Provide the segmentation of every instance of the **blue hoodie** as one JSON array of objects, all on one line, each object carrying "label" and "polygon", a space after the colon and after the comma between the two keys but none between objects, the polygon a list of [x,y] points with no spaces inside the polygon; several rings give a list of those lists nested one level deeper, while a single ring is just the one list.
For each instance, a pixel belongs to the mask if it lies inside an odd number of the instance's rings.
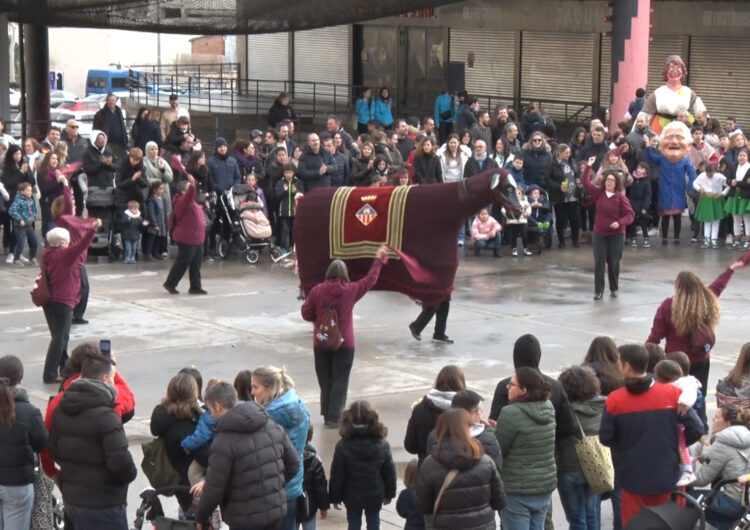
[{"label": "blue hoodie", "polygon": [[286,484],[285,488],[287,500],[293,500],[303,495],[304,457],[304,448],[306,444],[310,417],[308,410],[294,389],[291,389],[267,405],[266,410],[270,418],[282,426],[298,454],[300,465],[299,470],[293,479]]}]

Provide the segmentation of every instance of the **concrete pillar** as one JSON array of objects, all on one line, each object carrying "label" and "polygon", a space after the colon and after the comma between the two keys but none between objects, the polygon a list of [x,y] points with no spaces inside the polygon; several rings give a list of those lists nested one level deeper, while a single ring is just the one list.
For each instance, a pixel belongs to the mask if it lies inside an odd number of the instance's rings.
[{"label": "concrete pillar", "polygon": [[612,39],[612,75],[611,86],[610,131],[614,128],[618,122],[622,121],[629,104],[635,97],[635,90],[640,87],[645,88],[648,80],[650,16],[651,0],[615,0],[613,4],[612,22],[613,26]]},{"label": "concrete pillar", "polygon": [[50,116],[50,89],[48,73],[49,69],[49,48],[48,27],[25,23],[23,30],[25,42],[24,51],[26,95],[26,117],[29,127],[30,135],[39,141],[43,140],[48,132]]}]

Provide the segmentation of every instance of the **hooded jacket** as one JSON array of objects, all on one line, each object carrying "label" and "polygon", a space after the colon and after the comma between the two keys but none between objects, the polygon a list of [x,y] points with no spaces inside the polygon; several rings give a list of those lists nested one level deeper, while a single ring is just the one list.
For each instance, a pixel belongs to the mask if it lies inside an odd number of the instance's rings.
[{"label": "hooded jacket", "polygon": [[503,456],[503,468],[501,474],[507,494],[524,495],[539,495],[551,493],[557,486],[557,470],[555,460],[555,412],[551,401],[515,402],[503,408],[498,419],[496,434]]},{"label": "hooded jacket", "polygon": [[427,394],[413,409],[408,423],[404,441],[404,447],[410,454],[417,454],[420,465],[428,454],[428,440],[430,432],[435,428],[438,417],[444,411],[450,408],[455,391],[442,391],[432,388]]},{"label": "hooded jacket", "polygon": [[[605,396],[598,396],[586,401],[571,402],[570,405],[578,428],[578,421],[586,436],[591,436],[598,435],[601,418],[604,408]],[[583,439],[579,429],[578,435],[569,437],[556,444],[556,459],[558,472],[572,472],[581,471],[579,459],[575,450],[576,441]]]},{"label": "hooded jacket", "polygon": [[333,305],[337,310],[341,335],[344,340],[340,347],[355,347],[353,316],[353,308],[356,302],[364,296],[376,283],[384,262],[376,258],[366,276],[358,281],[348,282],[341,278],[333,278],[315,286],[305,300],[301,308],[301,315],[304,320],[315,323],[318,315],[322,315],[328,306]]},{"label": "hooded jacket", "polygon": [[334,504],[343,502],[347,509],[355,511],[379,509],[385,499],[393,499],[396,495],[396,471],[388,442],[379,436],[376,430],[367,426],[354,426],[349,437],[340,439],[336,446],[331,466],[329,501]]},{"label": "hooded jacket", "polygon": [[425,460],[419,468],[415,490],[418,505],[425,515],[433,514],[435,502],[446,476],[450,470],[455,469],[459,472],[444,493],[436,515],[433,519],[433,528],[437,530],[474,530],[495,528],[495,511],[499,511],[505,506],[506,498],[503,484],[495,464],[489,456],[483,454],[478,458],[468,457],[457,453],[449,438],[441,443],[440,452],[436,448]]},{"label": "hooded jacket", "polygon": [[[82,165],[82,170],[87,176],[89,186],[104,188],[112,188],[114,184],[115,171],[112,163],[106,164],[102,162],[101,157],[106,156],[113,157],[112,153],[107,147],[107,134],[100,130],[92,130],[90,138],[92,139],[83,156]],[[94,143],[99,134],[103,134],[105,139],[104,146],[100,149],[96,147]]]},{"label": "hooded jacket", "polygon": [[0,486],[18,486],[30,484],[34,482],[35,453],[39,453],[46,447],[48,436],[39,409],[30,404],[26,391],[15,386],[12,390],[15,409],[15,420],[10,429],[0,428]]},{"label": "hooded jacket", "polygon": [[120,418],[115,410],[115,389],[102,381],[82,378],[74,381],[65,392],[53,415],[49,441],[49,453],[60,467],[59,478],[63,499],[73,505],[90,508],[105,508],[124,504],[127,499],[128,484],[136,478],[137,471],[128,448],[128,443]]},{"label": "hooded jacket", "polygon": [[304,471],[303,465],[304,449],[306,443],[310,419],[309,411],[293,387],[267,405],[266,409],[268,416],[283,428],[296,452],[298,457],[298,466],[293,477],[286,480],[286,499],[291,500],[299,497],[304,493],[302,484]]},{"label": "hooded jacket", "polygon": [[222,515],[231,528],[264,528],[278,522],[285,516],[287,509],[287,498],[284,491],[284,484],[301,472],[298,455],[281,426],[269,419],[267,412],[256,401],[241,402],[218,419],[216,426],[216,436],[212,444],[204,486],[196,512],[196,521],[206,524],[216,506],[223,505]]},{"label": "hooded jacket", "polygon": [[[703,462],[696,473],[696,479],[691,485],[695,487],[707,486],[719,479],[733,479],[750,472],[750,432],[745,425],[733,425],[718,432],[715,436],[713,443],[702,451]],[[738,502],[742,503],[743,488],[738,484],[731,484],[724,487],[725,493]]]},{"label": "hooded jacket", "polygon": [[233,186],[242,183],[242,176],[236,158],[228,154],[220,155],[217,151],[214,155],[207,159],[206,163],[211,171],[216,191],[221,192],[229,191]]}]

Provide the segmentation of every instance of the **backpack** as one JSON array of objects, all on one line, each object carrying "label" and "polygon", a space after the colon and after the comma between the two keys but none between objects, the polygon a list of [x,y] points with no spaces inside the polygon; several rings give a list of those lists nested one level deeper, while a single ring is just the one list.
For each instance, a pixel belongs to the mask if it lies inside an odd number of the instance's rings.
[{"label": "backpack", "polygon": [[338,349],[344,341],[339,326],[339,318],[337,310],[331,305],[325,307],[325,309],[318,317],[315,322],[314,329],[314,346],[319,349],[327,351],[334,351]]},{"label": "backpack", "polygon": [[165,443],[162,438],[156,438],[152,441],[142,445],[143,458],[141,463],[141,467],[148,479],[151,486],[157,489],[165,487],[178,485],[180,482],[180,476],[173,466],[168,456]]}]

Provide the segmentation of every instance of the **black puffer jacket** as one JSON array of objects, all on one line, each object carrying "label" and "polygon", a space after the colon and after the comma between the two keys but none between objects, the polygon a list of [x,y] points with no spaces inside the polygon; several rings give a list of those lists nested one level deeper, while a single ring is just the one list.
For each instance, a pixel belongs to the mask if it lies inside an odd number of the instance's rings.
[{"label": "black puffer jacket", "polygon": [[358,511],[376,509],[380,507],[385,499],[393,499],[396,495],[396,471],[388,442],[380,437],[373,428],[362,426],[353,428],[350,438],[343,438],[336,444],[331,470],[329,489],[329,501],[335,504],[343,502],[348,509]]},{"label": "black puffer jacket", "polygon": [[[499,471],[502,471],[502,452],[493,428],[480,423],[472,425],[471,430],[471,436],[482,444],[485,454],[491,458],[495,463]],[[428,450],[430,454],[436,449],[437,441],[436,431],[434,428],[430,433],[428,439]]]},{"label": "black puffer jacket", "polygon": [[40,411],[30,403],[26,391],[19,388],[12,388],[15,407],[15,421],[10,429],[0,428],[0,486],[19,486],[33,483],[34,477],[34,454],[42,451],[46,445],[48,437]]},{"label": "black puffer jacket", "polygon": [[408,423],[404,441],[404,447],[407,452],[418,455],[420,465],[428,454],[428,438],[429,434],[435,427],[439,415],[445,410],[451,407],[451,401],[456,392],[448,391],[439,391],[435,389],[431,389],[422,401],[421,401],[413,408],[411,416]]},{"label": "black puffer jacket", "polygon": [[419,507],[425,515],[433,513],[433,507],[446,476],[451,469],[460,471],[445,491],[437,512],[433,519],[433,529],[438,530],[482,530],[495,528],[495,511],[500,510],[505,506],[506,498],[500,475],[495,464],[489,456],[483,455],[478,459],[468,458],[458,454],[450,440],[446,439],[441,443],[440,454],[435,450],[423,463],[419,469],[416,485],[416,496]]},{"label": "black puffer jacket", "polygon": [[128,484],[136,478],[137,471],[128,447],[128,442],[120,418],[114,409],[116,390],[102,381],[79,378],[68,387],[53,414],[49,440],[49,453],[60,467],[59,477],[63,499],[66,503],[89,508],[102,508],[125,504],[127,498]]},{"label": "black puffer jacket", "polygon": [[376,171],[373,167],[369,167],[369,161],[361,158],[352,158],[351,162],[350,177],[348,185],[355,186],[364,186],[364,187],[372,185],[372,178]]},{"label": "black puffer jacket", "polygon": [[204,486],[196,512],[197,521],[206,524],[216,506],[223,505],[222,515],[231,528],[240,527],[264,528],[280,521],[286,513],[285,483],[293,478],[299,470],[299,457],[283,428],[269,418],[262,406],[254,401],[241,403],[227,412],[217,420],[215,438],[211,445],[211,453]]},{"label": "black puffer jacket", "polygon": [[328,492],[328,482],[326,476],[324,467],[313,445],[307,444],[304,450],[304,454],[303,463],[304,467],[303,484],[303,489],[309,500],[310,506],[310,517],[304,521],[308,521],[314,518],[318,510],[327,511],[330,507]]},{"label": "black puffer jacket", "polygon": [[418,184],[442,183],[443,181],[442,169],[439,157],[431,155],[415,155],[414,158],[413,168],[414,172],[414,181]]},{"label": "black puffer jacket", "polygon": [[208,462],[208,446],[204,446],[197,451],[187,454],[181,445],[181,440],[194,433],[199,417],[197,412],[189,418],[178,418],[167,413],[166,409],[160,404],[155,407],[152,413],[150,424],[151,433],[155,436],[162,438],[165,444],[168,457],[173,466],[181,477],[183,485],[188,485],[187,472],[189,466],[193,459],[205,466]]}]

